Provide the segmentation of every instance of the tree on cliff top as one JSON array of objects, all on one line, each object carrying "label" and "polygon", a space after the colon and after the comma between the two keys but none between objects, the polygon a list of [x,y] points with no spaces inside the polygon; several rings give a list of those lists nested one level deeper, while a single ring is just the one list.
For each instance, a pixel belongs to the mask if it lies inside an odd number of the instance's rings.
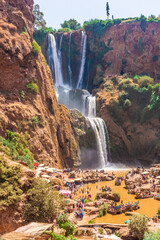
[{"label": "tree on cliff top", "polygon": [[106,9],[107,19],[109,19],[110,11],[109,3],[107,1],[106,5]]},{"label": "tree on cliff top", "polygon": [[61,24],[61,27],[64,28],[68,28],[73,30],[77,30],[81,28],[80,22],[79,24],[75,19],[71,19],[67,21],[65,20],[63,24]]},{"label": "tree on cliff top", "polygon": [[34,29],[36,30],[45,29],[46,27],[46,22],[43,17],[44,17],[44,14],[40,11],[40,7],[37,3],[36,5],[34,5],[33,9],[33,13],[35,18]]}]

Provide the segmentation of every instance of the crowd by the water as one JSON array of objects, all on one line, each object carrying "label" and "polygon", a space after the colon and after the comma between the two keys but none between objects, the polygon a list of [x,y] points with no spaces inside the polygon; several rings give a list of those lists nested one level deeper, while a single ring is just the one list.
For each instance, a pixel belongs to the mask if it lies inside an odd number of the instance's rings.
[{"label": "crowd by the water", "polygon": [[[66,203],[66,213],[74,218],[79,219],[83,219],[85,215],[90,215],[91,212],[95,212],[94,217],[98,214],[100,206],[107,204],[107,212],[110,214],[119,214],[124,213],[130,211],[136,211],[139,207],[139,203],[138,199],[151,198],[155,198],[156,200],[160,200],[160,165],[153,166],[152,168],[145,170],[144,168],[138,167],[129,171],[123,176],[117,176],[112,172],[108,172],[103,170],[99,171],[74,169],[63,169],[63,170],[51,168],[42,164],[35,166],[37,175],[37,177],[41,177],[52,184],[52,188],[57,191],[59,191],[59,194],[65,199]],[[91,186],[85,185],[91,183],[101,182],[104,181],[115,181],[115,186],[120,186],[124,180],[125,186],[128,190],[128,194],[134,194],[137,201],[133,202],[124,202],[117,194],[113,193],[111,188],[105,184],[100,189],[96,185],[96,194],[94,199],[91,193],[92,191]],[[159,216],[158,214],[152,218],[153,222],[160,222]]]}]

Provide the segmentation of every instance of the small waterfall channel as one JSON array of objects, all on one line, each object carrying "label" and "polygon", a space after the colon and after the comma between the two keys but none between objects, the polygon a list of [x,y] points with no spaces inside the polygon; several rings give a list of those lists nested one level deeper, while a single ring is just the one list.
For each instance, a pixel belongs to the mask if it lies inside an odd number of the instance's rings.
[{"label": "small waterfall channel", "polygon": [[[82,30],[81,45],[81,59],[79,72],[77,84],[77,89],[72,89],[72,81],[71,56],[71,44],[72,34],[70,34],[69,41],[68,62],[68,66],[69,86],[65,85],[63,81],[62,64],[62,58],[61,47],[63,39],[63,34],[60,38],[59,49],[57,47],[56,41],[54,35],[50,34],[48,36],[48,44],[47,57],[48,63],[51,69],[53,76],[55,76],[55,89],[57,93],[58,99],[59,102],[65,105],[70,109],[76,108],[81,111],[84,116],[85,116],[86,120],[94,132],[95,136],[98,156],[98,168],[102,169],[106,167],[109,161],[110,153],[109,141],[108,132],[106,125],[103,119],[96,117],[96,97],[92,95],[86,90],[82,89],[84,72],[86,57],[86,51],[87,35]],[[81,97],[79,102],[73,101],[73,95],[79,96],[81,92]]]},{"label": "small waterfall channel", "polygon": [[87,35],[82,31],[81,46],[81,62],[79,76],[78,78],[77,89],[82,89],[83,82],[84,68],[86,60],[86,47],[87,39]]}]

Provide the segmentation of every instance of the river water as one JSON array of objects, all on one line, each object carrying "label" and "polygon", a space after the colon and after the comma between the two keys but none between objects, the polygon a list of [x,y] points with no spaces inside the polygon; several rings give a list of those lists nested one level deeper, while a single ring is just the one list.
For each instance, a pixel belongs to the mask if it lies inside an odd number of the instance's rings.
[{"label": "river water", "polygon": [[[134,202],[138,200],[136,198],[135,200],[135,195],[129,194],[128,195],[128,190],[123,187],[125,186],[124,181],[123,181],[121,186],[115,186],[115,180],[111,181],[103,182],[99,182],[94,184],[88,184],[81,188],[82,189],[86,189],[87,187],[91,188],[90,195],[91,193],[92,199],[93,200],[94,200],[97,194],[103,186],[107,186],[111,187],[112,191],[115,191],[120,194],[120,197],[123,202]],[[159,207],[160,209],[160,201],[158,201],[152,198],[147,198],[149,199],[140,199],[139,202],[140,209],[139,209],[133,212],[139,212],[137,213],[143,214],[149,217],[151,217],[155,216],[158,210]],[[96,223],[108,223],[121,224],[125,224],[123,223],[131,217],[127,216],[123,213],[123,214],[114,215],[108,214],[107,215],[103,217],[97,218],[95,220]],[[123,170],[119,171],[115,171],[113,172],[117,175],[115,176],[124,176],[127,171],[126,170]],[[80,191],[79,191],[77,196],[79,197],[81,196]]]}]

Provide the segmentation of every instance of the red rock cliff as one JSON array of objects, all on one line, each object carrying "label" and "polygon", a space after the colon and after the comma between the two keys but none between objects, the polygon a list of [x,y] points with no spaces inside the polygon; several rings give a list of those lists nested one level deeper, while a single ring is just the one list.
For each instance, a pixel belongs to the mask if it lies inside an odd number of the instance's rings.
[{"label": "red rock cliff", "polygon": [[[40,160],[46,163],[50,163],[53,167],[72,166],[76,156],[77,147],[71,127],[70,122],[70,114],[67,108],[58,104],[54,89],[53,82],[50,70],[46,63],[41,51],[39,53],[36,57],[32,49],[32,40],[34,18],[32,12],[33,4],[33,0],[0,0],[0,135],[5,137],[7,129],[13,130],[17,132],[26,131],[29,133],[29,145],[30,149],[33,153],[36,160]],[[32,81],[38,85],[39,93],[34,95],[25,85]],[[39,119],[40,124],[36,127],[31,127],[31,120],[35,118]]]}]

